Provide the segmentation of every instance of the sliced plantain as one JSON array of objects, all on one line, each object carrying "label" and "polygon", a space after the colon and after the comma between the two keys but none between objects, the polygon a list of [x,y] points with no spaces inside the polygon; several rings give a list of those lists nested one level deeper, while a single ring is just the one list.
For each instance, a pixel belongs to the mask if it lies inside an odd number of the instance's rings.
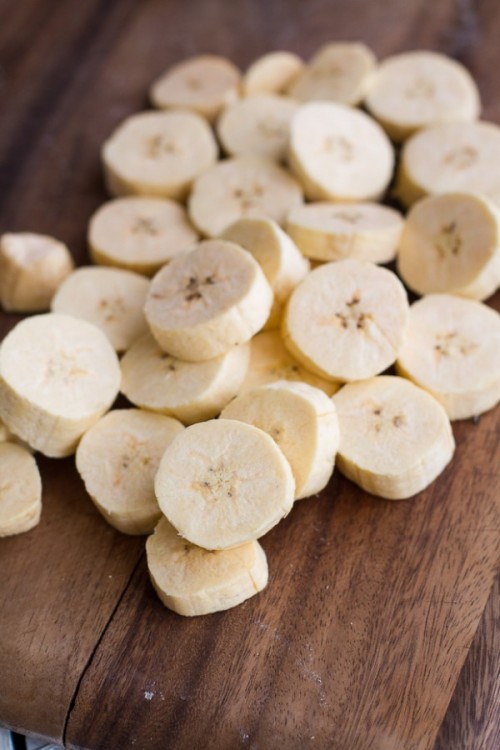
[{"label": "sliced plantain", "polygon": [[185,198],[194,180],[216,161],[218,149],[215,139],[209,126],[204,119],[195,113],[184,111],[167,112],[142,112],[127,118],[112,134],[103,146],[102,157],[107,187],[112,196],[140,195],[157,196],[181,200]]},{"label": "sliced plantain", "polygon": [[425,294],[446,292],[480,300],[485,299],[493,294],[500,285],[500,210],[483,196],[464,193],[447,193],[421,199],[409,212],[402,237],[398,257],[398,271],[406,285],[421,295]]},{"label": "sliced plantain", "polygon": [[500,199],[500,174],[496,166],[500,160],[500,128],[496,123],[480,122],[458,122],[432,126],[415,134],[404,144],[398,169],[395,192],[400,201],[408,207],[427,195],[449,192],[468,192],[481,193],[498,203]]},{"label": "sliced plantain", "polygon": [[273,291],[274,297],[273,307],[265,327],[269,329],[279,326],[284,304],[293,290],[309,271],[309,263],[302,255],[294,243],[282,229],[271,219],[252,217],[240,219],[228,227],[221,236],[225,240],[234,242],[250,252],[261,267]]},{"label": "sliced plantain", "polygon": [[5,338],[0,349],[0,417],[7,427],[33,448],[52,458],[74,454],[79,439],[110,407],[118,394],[120,383],[120,368],[116,354],[104,333],[91,323],[61,314],[50,313],[25,319],[16,325]]},{"label": "sliced plantain", "polygon": [[281,451],[269,435],[254,426],[231,420],[217,419],[189,426],[173,440],[162,458],[155,482],[156,495],[162,512],[184,538],[206,549],[223,549],[235,547],[265,534],[289,512],[293,504],[295,485],[291,468]]},{"label": "sliced plantain", "polygon": [[267,217],[283,225],[289,211],[303,202],[302,190],[296,180],[286,171],[270,160],[252,156],[243,156],[222,161],[207,171],[196,180],[189,201],[189,215],[196,227],[204,234],[211,237],[218,236],[231,224],[242,217],[251,216]]},{"label": "sliced plantain", "polygon": [[295,499],[301,499],[319,492],[326,486],[333,472],[336,454],[339,442],[339,430],[336,411],[331,399],[322,391],[305,383],[279,381],[252,389],[237,397],[222,411],[221,418],[238,420],[255,426],[267,433],[276,443],[290,464],[295,480]]},{"label": "sliced plantain", "polygon": [[162,349],[175,357],[189,361],[202,361],[216,357],[230,350],[233,346],[245,343],[263,326],[269,316],[273,299],[273,293],[259,265],[250,254],[237,245],[223,240],[208,240],[200,243],[192,250],[179,256],[157,273],[151,284],[145,306],[145,315],[153,335]]},{"label": "sliced plantain", "polygon": [[227,352],[212,359],[201,362],[188,362],[177,359],[161,350],[155,340],[150,334],[146,334],[134,343],[121,360],[122,376],[122,392],[135,405],[174,417],[186,425],[212,418],[218,415],[225,405],[238,394],[248,369],[250,345],[244,344],[232,348]]},{"label": "sliced plantain", "polygon": [[387,58],[381,62],[370,81],[370,86],[365,104],[371,113],[382,125],[393,141],[401,142],[418,130],[424,127],[450,121],[469,121],[478,118],[480,110],[480,101],[479,92],[472,77],[465,67],[455,60],[437,52],[425,51],[410,51]]},{"label": "sliced plantain", "polygon": [[250,359],[246,375],[239,392],[281,380],[296,382],[303,382],[320,389],[329,396],[333,395],[339,387],[336,383],[321,378],[303,367],[292,355],[284,345],[280,332],[275,330],[261,332],[252,338],[250,345]]},{"label": "sliced plantain", "polygon": [[500,401],[500,316],[496,311],[478,302],[444,294],[434,294],[423,298],[411,306],[407,337],[399,354],[396,366],[398,372],[429,392],[442,404],[451,420],[465,419],[476,416],[494,407]]},{"label": "sliced plantain", "polygon": [[42,487],[40,474],[35,460],[27,449],[19,445],[7,442],[0,442],[0,537],[10,536],[28,531],[39,523],[42,507]]},{"label": "sliced plantain", "polygon": [[290,166],[299,179],[309,200],[354,201],[375,200],[382,196],[390,182],[394,166],[394,152],[389,140],[380,126],[366,114],[341,104],[330,102],[312,102],[299,108],[291,123],[288,159]]},{"label": "sliced plantain", "polygon": [[207,550],[192,544],[181,537],[167,519],[163,518],[156,527],[153,535],[148,538],[146,545],[148,567],[153,586],[164,605],[181,616],[196,616],[226,610],[235,606],[258,593],[266,587],[268,579],[268,567],[265,553],[258,541],[251,541],[233,549],[225,550]]},{"label": "sliced plantain", "polygon": [[289,137],[289,128],[291,119],[297,110],[298,104],[292,99],[276,95],[268,94],[255,96],[237,101],[223,111],[217,123],[217,134],[225,152],[230,155],[235,156],[254,155],[278,161],[284,161]]},{"label": "sliced plantain", "polygon": [[200,55],[181,62],[170,68],[153,83],[150,90],[150,97],[154,106],[161,109],[176,108],[185,108],[196,112],[212,122],[222,108],[237,99],[241,75],[239,70],[226,58],[213,55]]},{"label": "sliced plantain", "polygon": [[189,221],[184,207],[174,201],[160,198],[136,197],[129,196],[109,201],[102,205],[91,218],[88,230],[88,242],[92,261],[100,265],[115,266],[150,276],[154,275],[161,267],[198,240],[199,235]]},{"label": "sliced plantain", "polygon": [[403,342],[408,320],[409,308],[405,290],[398,278],[390,271],[366,261],[348,259],[322,265],[314,270],[299,284],[290,297],[283,321],[282,333],[285,345],[304,366],[325,378],[341,382],[366,379],[380,373],[394,363]]},{"label": "sliced plantain", "polygon": [[311,203],[294,209],[288,216],[286,230],[304,255],[314,260],[329,261],[345,258],[352,258],[371,261],[375,263],[387,263],[395,258],[404,224],[404,219],[398,211],[389,207],[373,203],[338,204],[324,203]]},{"label": "sliced plantain", "polygon": [[181,423],[169,417],[136,409],[121,409],[109,412],[86,432],[79,444],[76,454],[77,469],[93,502],[106,521],[121,532],[129,534],[150,534],[162,516],[154,492],[154,480],[162,455],[175,436],[184,429]]},{"label": "sliced plantain", "polygon": [[52,301],[52,312],[69,315],[91,322],[105,333],[115,350],[119,352],[125,351],[136,339],[148,331],[143,311],[145,301],[149,286],[149,280],[138,274],[122,269],[98,267],[80,267],[67,277],[58,290]]},{"label": "sliced plantain", "polygon": [[304,64],[300,57],[288,51],[275,51],[266,54],[254,61],[247,70],[242,81],[243,96],[250,96],[269,93],[274,94],[283,94],[289,87],[304,68]]},{"label": "sliced plantain", "polygon": [[369,493],[392,500],[409,498],[423,490],[442,472],[453,456],[455,444],[449,420],[443,408],[432,396],[409,381],[393,376],[381,376],[361,382],[345,385],[333,398],[337,411],[340,427],[340,445],[336,461],[338,468],[342,473]]},{"label": "sliced plantain", "polygon": [[71,272],[74,266],[72,258],[66,245],[49,236],[32,233],[5,233],[0,238],[0,303],[7,312],[30,312],[45,311],[49,309],[51,300],[59,285]]},{"label": "sliced plantain", "polygon": [[358,105],[364,98],[368,90],[369,82],[376,65],[376,58],[370,49],[361,43],[350,43],[334,42],[326,45],[319,50],[288,89],[289,95],[299,100],[306,101],[333,101],[352,106]]}]

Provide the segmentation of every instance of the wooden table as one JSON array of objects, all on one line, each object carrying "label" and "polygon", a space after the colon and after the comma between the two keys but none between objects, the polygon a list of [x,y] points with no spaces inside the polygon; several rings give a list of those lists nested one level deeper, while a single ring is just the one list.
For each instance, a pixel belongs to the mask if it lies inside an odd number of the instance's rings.
[{"label": "wooden table", "polygon": [[[367,496],[337,474],[322,496],[298,504],[290,516],[262,540],[271,565],[268,590],[233,611],[188,621],[162,608],[147,579],[142,539],[122,536],[104,523],[86,496],[71,460],[39,459],[44,483],[44,512],[40,526],[24,536],[0,541],[0,724],[62,742],[67,747],[94,750],[273,749],[392,750],[491,750],[500,747],[498,652],[499,589],[493,587],[499,552],[499,409],[480,419],[456,424],[457,453],[452,464],[432,487],[410,502],[390,503]],[[52,234],[67,242],[79,262],[86,263],[85,222],[105,197],[98,158],[100,143],[124,116],[147,106],[147,84],[168,65],[199,50],[225,54],[243,66],[266,50],[288,48],[308,57],[320,44],[335,39],[363,39],[381,56],[408,48],[438,48],[466,62],[481,85],[485,117],[500,122],[498,87],[500,20],[496,0],[384,0],[308,0],[189,0],[88,0],[79,3],[60,0],[0,0],[0,156],[0,230],[31,230]],[[1,330],[5,333],[18,318],[2,315]]]}]

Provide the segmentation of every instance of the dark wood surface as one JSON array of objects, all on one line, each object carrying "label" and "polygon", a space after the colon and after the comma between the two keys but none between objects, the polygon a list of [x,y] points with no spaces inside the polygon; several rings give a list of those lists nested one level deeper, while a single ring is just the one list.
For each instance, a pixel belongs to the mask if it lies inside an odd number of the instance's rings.
[{"label": "dark wood surface", "polygon": [[[264,593],[233,611],[187,621],[165,610],[148,584],[141,540],[125,537],[107,527],[86,497],[71,461],[40,461],[44,483],[44,511],[41,526],[18,539],[0,540],[0,723],[55,739],[70,747],[96,750],[214,748],[377,750],[489,750],[499,747],[498,680],[498,588],[492,588],[498,561],[499,496],[499,409],[479,421],[456,424],[457,453],[452,464],[431,488],[410,502],[390,503],[369,497],[337,475],[322,496],[299,503],[290,516],[263,540],[270,564],[270,584]],[[291,0],[233,1],[88,0],[79,4],[59,0],[0,0],[0,230],[46,231],[68,242],[78,262],[86,262],[85,227],[91,213],[105,198],[98,160],[99,144],[123,117],[147,105],[147,85],[165,66],[199,50],[223,53],[243,66],[268,49],[287,48],[306,56],[330,39],[363,39],[381,56],[413,46],[440,49],[465,61],[479,81],[486,117],[500,122],[498,87],[500,16],[495,0],[464,0],[308,1]],[[2,333],[18,318],[1,316]]]}]

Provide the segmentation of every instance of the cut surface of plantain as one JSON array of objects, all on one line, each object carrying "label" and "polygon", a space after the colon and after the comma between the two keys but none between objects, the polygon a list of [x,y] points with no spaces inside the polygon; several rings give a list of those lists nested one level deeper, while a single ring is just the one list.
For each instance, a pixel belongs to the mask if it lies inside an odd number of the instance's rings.
[{"label": "cut surface of plantain", "polygon": [[154,492],[154,480],[162,455],[175,436],[184,429],[182,424],[173,418],[137,409],[122,409],[109,412],[86,432],[78,446],[76,454],[77,469],[93,502],[106,521],[121,532],[129,534],[150,534],[162,516]]},{"label": "cut surface of plantain", "polygon": [[228,227],[221,236],[225,240],[234,242],[250,252],[261,267],[273,291],[274,299],[272,310],[264,328],[271,329],[279,326],[284,304],[293,290],[309,271],[309,263],[286,233],[273,220],[255,217],[241,218]]},{"label": "cut surface of plantain", "polygon": [[184,207],[172,200],[139,196],[129,196],[105,202],[91,217],[88,230],[88,243],[92,260],[99,265],[115,266],[150,276],[154,275],[161,267],[198,240],[199,235],[189,221]]},{"label": "cut surface of plantain", "polygon": [[175,357],[188,361],[202,361],[216,357],[230,350],[233,346],[245,343],[263,326],[269,316],[273,300],[273,293],[259,265],[250,254],[237,245],[223,240],[208,240],[200,243],[192,250],[176,257],[155,276],[151,284],[145,304],[145,315],[153,335],[162,349]]},{"label": "cut surface of plantain", "polygon": [[122,378],[122,392],[135,405],[174,417],[186,424],[190,424],[212,418],[219,414],[223,407],[238,394],[248,369],[250,345],[244,344],[232,348],[227,352],[212,359],[201,362],[188,362],[175,358],[161,350],[155,340],[150,334],[146,334],[133,344],[121,360]]},{"label": "cut surface of plantain", "polygon": [[305,383],[281,381],[252,389],[237,397],[222,411],[221,418],[238,420],[255,426],[267,433],[277,444],[290,464],[295,480],[295,499],[301,499],[320,492],[327,484],[333,472],[336,454],[339,443],[339,428],[335,407],[332,401],[324,392]]},{"label": "cut surface of plantain", "polygon": [[426,488],[443,470],[452,458],[455,445],[449,420],[443,407],[429,394],[403,378],[392,376],[381,376],[361,382],[346,385],[332,398],[337,410],[340,428],[340,443],[336,464],[342,473],[369,493],[392,500],[409,498]]},{"label": "cut surface of plantain", "polygon": [[423,199],[413,206],[407,217],[398,255],[397,263],[399,273],[406,285],[421,295],[442,292],[483,300],[492,295],[500,285],[500,210],[483,196],[464,193],[445,193]]},{"label": "cut surface of plantain", "polygon": [[479,117],[480,107],[479,92],[473,78],[465,67],[458,62],[442,54],[429,51],[410,51],[390,57],[382,61],[371,78],[369,90],[366,99],[366,106],[382,125],[393,141],[401,142],[417,130],[427,126],[450,121],[470,121]]},{"label": "cut surface of plantain", "polygon": [[299,100],[306,101],[333,101],[352,106],[358,105],[364,98],[368,89],[369,82],[376,65],[376,58],[370,49],[361,43],[349,43],[334,42],[326,45],[319,50],[288,89],[289,95]]},{"label": "cut surface of plantain", "polygon": [[331,102],[313,102],[301,106],[291,121],[288,159],[290,166],[299,179],[309,200],[356,201],[375,200],[382,196],[390,182],[394,166],[394,151],[388,138],[380,126],[365,113],[343,105]]},{"label": "cut surface of plantain", "polygon": [[155,481],[155,491],[162,512],[184,538],[206,549],[223,549],[235,547],[265,534],[289,512],[293,504],[295,489],[294,478],[289,464],[275,442],[263,431],[251,425],[231,420],[217,419],[189,426],[177,436],[164,453]]},{"label": "cut surface of plantain", "polygon": [[287,51],[274,51],[261,56],[251,64],[245,73],[242,82],[242,91],[244,96],[250,96],[268,93],[275,94],[281,94],[285,92],[300,73],[304,67],[302,59],[295,54]]},{"label": "cut surface of plantain", "polygon": [[404,338],[408,320],[409,308],[406,293],[403,286],[394,273],[369,262],[349,259],[326,264],[315,269],[299,284],[290,297],[283,320],[282,333],[285,345],[304,366],[325,378],[341,382],[366,379],[381,372],[394,363]]},{"label": "cut surface of plantain", "polygon": [[91,323],[61,314],[50,313],[25,319],[16,325],[5,338],[0,349],[0,417],[11,430],[33,448],[48,456],[59,457],[74,454],[79,439],[110,407],[118,394],[120,383],[120,369],[117,356],[104,333]]},{"label": "cut surface of plantain", "polygon": [[49,310],[51,300],[59,285],[73,270],[74,264],[67,246],[50,236],[32,233],[5,233],[0,238],[0,302],[5,310],[11,312],[37,312]]},{"label": "cut surface of plantain", "polygon": [[296,101],[286,97],[267,94],[240,100],[227,107],[221,114],[217,123],[217,134],[225,152],[231,156],[253,155],[280,161],[285,158],[289,134],[289,127],[291,119],[299,107]]},{"label": "cut surface of plantain", "polygon": [[240,388],[240,393],[252,388],[281,380],[296,382],[303,382],[320,389],[331,397],[338,389],[338,384],[322,378],[303,367],[292,355],[284,345],[280,332],[275,330],[261,332],[252,338],[250,345],[250,360],[245,378]]},{"label": "cut surface of plantain", "polygon": [[241,73],[232,62],[223,57],[212,55],[200,55],[183,61],[171,67],[152,84],[150,91],[150,97],[154,106],[161,109],[178,108],[185,108],[196,112],[212,122],[222,108],[237,99]]},{"label": "cut surface of plantain", "polygon": [[10,536],[28,531],[39,523],[42,507],[42,487],[40,474],[35,459],[27,449],[19,445],[3,441],[0,445],[0,537]]},{"label": "cut surface of plantain", "polygon": [[196,177],[216,161],[218,148],[210,127],[204,119],[195,113],[184,111],[166,112],[143,112],[130,116],[115,130],[103,146],[102,157],[107,187],[112,196],[143,195],[177,199],[184,199]]},{"label": "cut surface of plantain", "polygon": [[146,543],[147,562],[152,583],[162,603],[179,615],[194,616],[207,614],[232,608],[263,590],[267,586],[268,576],[267,559],[264,550],[257,541],[251,541],[235,548],[226,550],[207,550],[191,543],[181,537],[167,519],[162,518]]},{"label": "cut surface of plantain", "polygon": [[496,166],[500,160],[500,127],[496,124],[480,121],[478,122],[459,122],[436,125],[422,130],[411,137],[403,146],[396,179],[395,193],[405,206],[409,206],[427,195],[449,192],[468,192],[481,193],[498,203],[500,198],[500,174]]},{"label": "cut surface of plantain", "polygon": [[148,331],[143,309],[149,286],[149,280],[140,275],[130,271],[121,269],[88,266],[78,268],[62,283],[52,301],[52,312],[74,316],[92,323],[103,331],[116,351],[120,352],[124,351],[140,336]]},{"label": "cut surface of plantain", "polygon": [[289,214],[285,229],[305,256],[315,260],[328,261],[350,258],[371,261],[375,263],[387,263],[395,258],[404,224],[403,216],[393,208],[373,203],[338,204],[324,203],[311,203],[295,209]]},{"label": "cut surface of plantain", "polygon": [[466,419],[476,416],[494,407],[500,401],[500,315],[494,310],[478,302],[444,294],[434,294],[423,298],[411,306],[408,334],[399,354],[396,366],[398,372],[429,392],[442,404],[451,420]]},{"label": "cut surface of plantain", "polygon": [[221,161],[198,178],[194,184],[188,205],[189,215],[196,227],[204,234],[211,237],[218,236],[231,224],[242,217],[251,216],[267,217],[283,224],[289,211],[303,202],[302,190],[297,181],[285,170],[270,160],[253,156],[242,156]]}]

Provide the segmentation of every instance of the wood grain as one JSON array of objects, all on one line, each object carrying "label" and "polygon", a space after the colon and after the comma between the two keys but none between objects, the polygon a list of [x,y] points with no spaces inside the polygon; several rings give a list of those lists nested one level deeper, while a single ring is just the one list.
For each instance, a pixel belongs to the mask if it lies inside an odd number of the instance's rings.
[{"label": "wood grain", "polygon": [[[441,479],[414,501],[391,504],[368,497],[337,475],[322,496],[299,504],[289,518],[264,539],[272,574],[267,592],[233,611],[195,620],[185,620],[164,610],[148,583],[140,540],[124,537],[107,528],[86,497],[70,461],[43,461],[44,511],[42,524],[26,536],[0,542],[0,722],[57,740],[64,736],[68,747],[96,750],[212,748],[327,748],[334,750],[430,750],[459,680],[435,750],[493,750],[498,732],[498,709],[495,698],[495,603],[491,597],[483,625],[466,656],[491,589],[498,562],[498,497],[498,410],[479,420],[456,425],[457,455]],[[306,56],[331,39],[363,39],[381,56],[412,47],[438,48],[463,60],[478,79],[487,117],[500,122],[500,101],[496,98],[500,24],[495,0],[442,0],[431,5],[424,0],[309,0],[240,0],[237,4],[224,0],[92,0],[71,4],[60,0],[0,0],[0,99],[3,104],[0,122],[0,231],[27,229],[51,233],[66,241],[79,262],[87,262],[85,227],[91,213],[105,198],[98,156],[101,142],[125,115],[147,106],[147,85],[168,65],[199,50],[225,54],[243,66],[268,49],[287,48]],[[0,316],[0,331],[6,333],[18,317]]]},{"label": "wood grain", "polygon": [[467,748],[467,750],[497,750],[500,745],[500,578],[498,577],[492,590],[479,627],[476,633],[437,739],[435,750],[451,750],[451,748]]},{"label": "wood grain", "polygon": [[20,536],[0,540],[0,716],[2,725],[61,741],[68,709],[83,671],[131,576],[143,550],[143,540],[126,538],[107,525],[90,501],[70,459],[57,461],[39,458],[43,482],[43,515],[38,528]]}]

